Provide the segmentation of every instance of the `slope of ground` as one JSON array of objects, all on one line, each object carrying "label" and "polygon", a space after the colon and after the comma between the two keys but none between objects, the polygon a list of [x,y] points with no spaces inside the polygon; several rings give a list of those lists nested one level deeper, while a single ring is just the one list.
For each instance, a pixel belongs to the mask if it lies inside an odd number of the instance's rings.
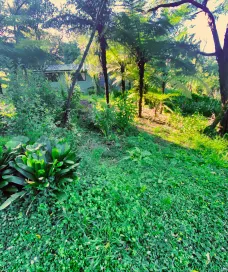
[{"label": "slope of ground", "polygon": [[[198,134],[194,136],[179,130],[173,130],[168,127],[159,125],[149,131],[136,133],[127,137],[117,137],[115,141],[109,143],[97,134],[86,131],[82,131],[82,138],[78,154],[82,158],[79,170],[79,180],[65,188],[68,198],[60,202],[56,202],[43,193],[32,202],[31,209],[26,216],[28,207],[33,199],[19,202],[0,214],[1,225],[0,234],[0,271],[5,272],[18,271],[122,271],[224,271],[228,271],[227,210],[227,178],[228,170],[224,152],[228,150],[219,141],[223,157],[216,157],[219,153],[217,149],[213,149],[212,140],[202,138],[201,143]],[[206,140],[209,145],[203,146]]]}]

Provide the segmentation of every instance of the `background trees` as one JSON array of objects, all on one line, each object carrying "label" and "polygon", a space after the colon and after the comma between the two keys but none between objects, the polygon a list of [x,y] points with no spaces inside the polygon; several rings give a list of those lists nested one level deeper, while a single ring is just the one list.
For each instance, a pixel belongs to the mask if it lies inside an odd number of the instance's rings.
[{"label": "background trees", "polygon": [[[139,109],[138,113],[139,117],[142,117],[142,105],[144,89],[145,85],[144,81],[145,71],[145,66],[147,63],[151,63],[161,71],[162,83],[162,91],[164,91],[171,65],[177,68],[181,68],[184,70],[188,66],[189,70],[194,68],[190,61],[186,62],[186,51],[182,50],[185,48],[189,50],[188,54],[191,55],[191,51],[193,48],[188,44],[182,41],[176,41],[170,37],[174,28],[167,17],[163,16],[162,18],[142,18],[138,15],[133,13],[129,15],[123,13],[118,19],[116,27],[115,38],[129,50],[129,55],[133,56],[135,62],[138,68],[139,78]],[[185,58],[185,62],[184,64],[183,58]],[[128,31],[130,27],[131,31]],[[168,68],[168,63],[170,64]]]},{"label": "background trees", "polygon": [[45,21],[53,15],[55,9],[52,3],[48,0],[41,0],[23,1],[15,0],[10,3],[2,3],[1,18],[1,31],[2,33],[0,43],[0,57],[5,60],[3,65],[9,67],[16,69],[19,65],[24,68],[22,69],[42,67],[46,61],[51,60],[51,56],[49,52],[50,44],[46,39],[46,35],[42,26]]},{"label": "background trees", "polygon": [[[77,43],[78,35],[82,34],[90,38],[86,51],[89,53],[91,45],[94,41],[93,35],[98,46],[93,54],[99,57],[100,64],[104,76],[106,103],[109,104],[110,100],[109,94],[110,90],[109,77],[121,87],[123,94],[133,84],[136,68],[138,74],[136,87],[139,93],[138,110],[138,115],[142,117],[143,94],[156,87],[157,91],[164,93],[170,88],[178,88],[182,86],[186,93],[194,91],[194,87],[208,89],[208,84],[213,85],[211,89],[215,89],[216,83],[209,80],[205,64],[199,65],[197,54],[199,45],[191,38],[187,39],[184,28],[180,26],[186,18],[194,18],[198,9],[205,12],[208,17],[208,22],[214,38],[216,49],[217,62],[219,62],[220,88],[222,94],[223,108],[226,109],[225,97],[226,75],[226,41],[219,52],[219,41],[216,26],[215,14],[221,13],[221,9],[216,10],[214,14],[207,7],[207,1],[203,1],[186,0],[169,3],[165,1],[158,6],[149,10],[149,12],[158,10],[164,7],[178,7],[174,13],[166,9],[160,13],[151,17],[142,11],[148,10],[149,1],[137,1],[133,0],[125,1],[103,0],[98,2],[81,0],[68,0],[66,6],[58,11],[49,0],[42,0],[24,1],[16,0],[7,5],[2,2],[0,21],[2,32],[0,45],[1,49],[1,66],[13,68],[15,70],[19,67],[23,68],[25,73],[30,69],[37,69],[54,60],[59,62],[70,63],[86,59],[87,54],[80,55]],[[53,45],[51,31],[46,28],[50,26],[56,28],[64,26],[68,33],[68,37],[60,39],[58,45]],[[74,86],[77,80],[75,76],[69,93],[73,93]],[[202,87],[195,83],[198,79]],[[196,71],[202,75],[196,77]],[[215,79],[217,73],[211,73]],[[69,103],[72,95],[68,96]],[[98,73],[98,69],[92,73]],[[223,117],[221,124],[225,122]],[[126,87],[127,82],[131,84]],[[75,39],[71,38],[72,33]],[[94,75],[95,79],[99,77]]]},{"label": "background trees", "polygon": [[[97,40],[99,44],[99,49],[100,53],[99,55],[105,81],[106,102],[109,104],[109,84],[108,80],[107,59],[107,54],[106,56],[107,48],[107,39],[106,35],[111,21],[110,21],[112,13],[112,6],[115,1],[113,0],[108,0],[93,2],[95,1],[75,0],[70,0],[66,2],[68,5],[73,6],[73,9],[68,9],[59,16],[52,21],[52,25],[56,25],[60,26],[65,25],[70,26],[71,31],[80,30],[84,31],[93,29],[96,23],[95,27],[97,34]],[[102,9],[99,11],[101,5],[102,3]],[[97,18],[98,12],[99,14],[99,18]]]},{"label": "background trees", "polygon": [[184,0],[171,3],[164,3],[157,6],[153,8],[148,10],[148,12],[154,12],[161,8],[167,8],[176,7],[180,6],[184,4],[189,4],[192,9],[192,12],[195,12],[196,9],[201,11],[205,13],[208,19],[208,25],[211,31],[213,37],[215,52],[209,54],[201,53],[206,56],[215,56],[218,64],[220,89],[221,99],[223,107],[223,112],[220,118],[219,117],[212,126],[213,129],[217,124],[220,120],[221,129],[220,130],[221,134],[225,134],[228,130],[228,76],[227,78],[228,70],[228,26],[226,29],[224,40],[224,46],[222,47],[219,37],[216,22],[216,15],[222,11],[226,11],[225,5],[225,1],[221,4],[220,8],[215,11],[216,12],[211,11],[208,7],[208,0],[201,1],[198,2],[194,0]]}]

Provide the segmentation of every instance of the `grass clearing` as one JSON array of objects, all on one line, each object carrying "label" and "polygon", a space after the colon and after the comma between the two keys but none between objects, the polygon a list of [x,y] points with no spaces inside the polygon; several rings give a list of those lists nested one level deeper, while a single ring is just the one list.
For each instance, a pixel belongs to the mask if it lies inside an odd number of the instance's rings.
[{"label": "grass clearing", "polygon": [[[227,240],[227,178],[228,172],[226,156],[219,156],[218,151],[225,153],[228,149],[223,140],[215,140],[177,128],[173,130],[163,126],[158,126],[152,130],[154,135],[145,132],[123,137],[116,137],[115,141],[107,141],[96,133],[83,131],[79,148],[79,155],[82,159],[78,170],[79,180],[65,188],[67,199],[60,201],[56,201],[44,194],[16,203],[0,214],[1,225],[0,236],[0,271],[162,271],[228,271]],[[31,208],[27,216],[26,213],[31,203]]]}]

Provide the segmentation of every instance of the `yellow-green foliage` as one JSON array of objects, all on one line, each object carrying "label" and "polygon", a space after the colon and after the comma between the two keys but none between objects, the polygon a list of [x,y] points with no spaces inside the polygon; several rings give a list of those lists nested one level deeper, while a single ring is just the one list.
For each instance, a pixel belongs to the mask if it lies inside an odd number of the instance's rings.
[{"label": "yellow-green foliage", "polygon": [[14,108],[13,104],[4,102],[5,101],[1,101],[0,104],[0,115],[1,119],[3,117],[13,118],[11,117],[15,116],[15,106]]},{"label": "yellow-green foliage", "polygon": [[[169,94],[151,93],[152,92],[148,93],[144,96],[145,100],[145,104],[147,104],[151,109],[154,108],[155,110],[155,115],[160,108],[161,113],[165,105],[164,104],[165,102],[170,100],[172,97],[177,96],[179,95],[177,94]],[[167,107],[166,108],[170,111],[172,110]]]},{"label": "yellow-green foliage", "polygon": [[197,114],[190,116],[184,117],[180,114],[173,113],[169,115],[168,120],[168,125],[171,127],[159,127],[154,130],[154,133],[158,136],[163,138],[168,141],[172,142],[186,148],[194,149],[200,152],[208,163],[212,163],[216,165],[224,167],[228,167],[228,144],[226,139],[219,137],[213,138],[213,139],[202,133],[205,128],[209,123],[208,119],[201,115]]},{"label": "yellow-green foliage", "polygon": [[5,128],[9,125],[10,119],[14,117],[16,115],[16,111],[14,106],[13,105],[13,104],[5,102],[6,101],[1,101],[0,104],[0,133],[2,134],[5,130]]}]

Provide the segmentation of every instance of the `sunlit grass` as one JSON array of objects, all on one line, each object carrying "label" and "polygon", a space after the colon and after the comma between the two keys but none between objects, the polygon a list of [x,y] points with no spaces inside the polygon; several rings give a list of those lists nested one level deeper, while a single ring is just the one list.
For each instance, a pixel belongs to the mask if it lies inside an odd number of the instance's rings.
[{"label": "sunlit grass", "polygon": [[159,126],[153,129],[151,133],[160,137],[167,141],[177,144],[183,147],[193,149],[198,151],[209,161],[228,167],[228,143],[227,139],[218,136],[213,138],[211,138],[203,133],[204,128],[209,125],[208,119],[202,116],[196,115],[192,116],[184,117],[178,114],[171,114],[168,118],[168,122],[169,126]]}]

